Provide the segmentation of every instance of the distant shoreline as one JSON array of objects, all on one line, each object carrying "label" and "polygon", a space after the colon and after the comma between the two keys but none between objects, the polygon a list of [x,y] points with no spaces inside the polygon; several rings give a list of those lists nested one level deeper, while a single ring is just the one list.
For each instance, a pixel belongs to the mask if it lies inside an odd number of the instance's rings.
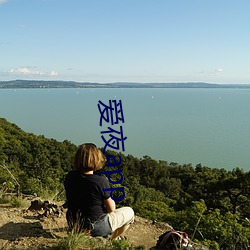
[{"label": "distant shoreline", "polygon": [[214,84],[202,82],[197,82],[175,83],[150,83],[128,82],[124,82],[102,83],[80,82],[70,81],[53,81],[31,80],[13,80],[11,81],[0,81],[0,89],[11,89],[34,88],[41,88],[39,89],[48,88],[227,88],[250,89],[250,84]]}]

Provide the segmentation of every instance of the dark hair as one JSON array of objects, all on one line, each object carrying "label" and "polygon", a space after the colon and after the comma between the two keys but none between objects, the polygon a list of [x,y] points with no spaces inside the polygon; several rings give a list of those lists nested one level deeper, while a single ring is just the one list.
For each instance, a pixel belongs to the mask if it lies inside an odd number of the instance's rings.
[{"label": "dark hair", "polygon": [[91,143],[86,143],[79,146],[76,152],[74,160],[74,167],[76,170],[83,171],[93,171],[101,169],[104,165],[106,161],[106,158],[102,151],[97,148],[95,144]]}]

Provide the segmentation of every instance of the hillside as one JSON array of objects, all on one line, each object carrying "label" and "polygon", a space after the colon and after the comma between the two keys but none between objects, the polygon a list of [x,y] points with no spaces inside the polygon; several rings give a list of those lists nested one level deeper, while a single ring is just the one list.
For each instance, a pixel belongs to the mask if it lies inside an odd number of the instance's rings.
[{"label": "hillside", "polygon": [[[213,249],[222,249],[226,250],[237,249],[248,249],[250,240],[250,172],[245,172],[241,169],[237,168],[231,171],[206,167],[199,164],[194,167],[190,164],[181,165],[177,163],[155,160],[146,155],[140,159],[130,155],[119,154],[123,163],[116,168],[122,170],[123,178],[122,185],[125,191],[125,199],[116,205],[121,206],[131,206],[137,215],[151,221],[161,221],[169,224],[178,230],[185,231],[190,235],[194,235],[194,240],[208,245]],[[63,181],[66,174],[71,167],[72,158],[77,146],[68,141],[59,142],[53,139],[48,139],[41,135],[35,135],[24,131],[16,125],[11,123],[0,117],[0,198],[6,193],[12,192],[43,197],[53,197],[53,200],[65,200]],[[114,155],[119,163],[117,152],[106,151],[106,155]],[[102,171],[110,171],[110,167],[104,167]],[[28,218],[33,218],[30,214]]]},{"label": "hillside", "polygon": [[[55,249],[60,239],[67,236],[67,224],[65,218],[65,214],[62,214],[59,218],[58,216],[42,217],[40,215],[41,211],[32,211],[6,207],[0,207],[0,249]],[[169,228],[166,226],[158,225],[153,225],[151,221],[138,217],[136,217],[134,224],[126,234],[127,239],[135,246],[143,245],[148,249],[154,246],[159,235]]]},{"label": "hillside", "polygon": [[151,83],[129,82],[120,82],[106,83],[86,82],[64,81],[54,81],[32,80],[13,80],[11,81],[0,81],[0,89],[12,88],[16,89],[21,88],[241,88],[246,89],[250,88],[250,84],[215,84],[200,82],[165,83]]},{"label": "hillside", "polygon": [[[54,250],[58,248],[60,241],[67,236],[67,223],[65,217],[65,208],[58,214],[46,214],[46,211],[42,210],[33,210],[29,208],[16,208],[6,205],[0,204],[0,249],[10,250],[11,249],[49,249]],[[166,223],[156,222],[137,216],[135,216],[135,221],[125,234],[126,240],[133,247],[139,247],[145,250],[150,249],[154,247],[160,235],[173,228]],[[209,250],[205,247],[191,242],[193,246],[194,250]],[[105,239],[97,238],[95,241],[105,242]],[[59,207],[63,203],[57,203]],[[41,199],[36,198],[32,201]],[[31,201],[33,200],[29,199],[27,200]],[[89,249],[88,247],[83,249]],[[26,204],[30,204],[30,202]]]}]

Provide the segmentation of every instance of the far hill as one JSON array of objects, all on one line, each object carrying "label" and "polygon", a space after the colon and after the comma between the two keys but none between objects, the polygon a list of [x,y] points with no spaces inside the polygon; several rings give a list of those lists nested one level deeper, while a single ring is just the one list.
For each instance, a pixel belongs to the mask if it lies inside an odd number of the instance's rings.
[{"label": "far hill", "polygon": [[32,80],[15,80],[11,81],[0,81],[0,89],[7,88],[15,88],[13,89],[22,88],[240,88],[244,89],[246,88],[250,88],[250,84],[214,84],[202,82],[197,82],[175,83],[150,83],[128,82],[122,82],[104,83],[86,82],[64,81],[54,81]]}]

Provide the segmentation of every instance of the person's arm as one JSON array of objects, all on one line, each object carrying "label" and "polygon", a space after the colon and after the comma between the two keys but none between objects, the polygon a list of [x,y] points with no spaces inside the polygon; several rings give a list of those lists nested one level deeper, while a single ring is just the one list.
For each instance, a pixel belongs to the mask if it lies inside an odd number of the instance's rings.
[{"label": "person's arm", "polygon": [[106,207],[108,213],[115,211],[116,207],[115,201],[110,197],[109,198],[104,200],[104,203]]}]

